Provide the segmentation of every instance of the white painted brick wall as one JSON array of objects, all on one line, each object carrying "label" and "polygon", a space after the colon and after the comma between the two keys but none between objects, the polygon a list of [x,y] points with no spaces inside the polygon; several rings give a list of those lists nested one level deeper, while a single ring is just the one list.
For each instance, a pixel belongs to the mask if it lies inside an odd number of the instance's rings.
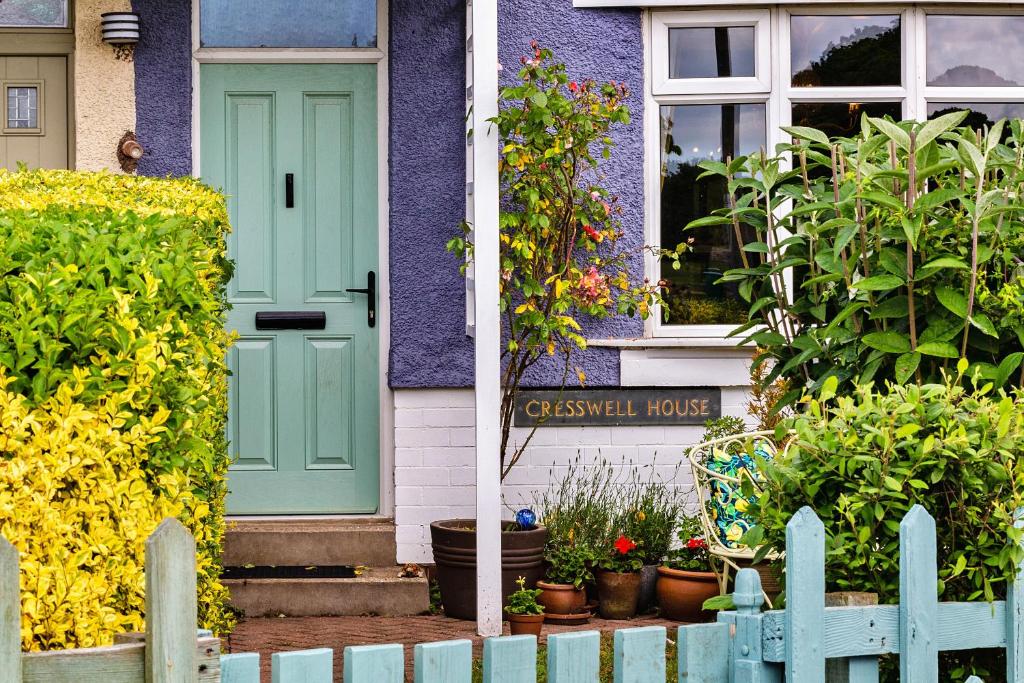
[{"label": "white painted brick wall", "polygon": [[[429,523],[441,519],[475,516],[475,470],[473,395],[472,389],[450,390],[445,389],[411,390],[394,391],[395,415],[395,516],[399,562],[431,562]],[[539,488],[548,486],[552,475],[563,475],[569,464],[579,457],[585,463],[593,463],[603,458],[624,467],[655,464],[655,470],[664,477],[672,476],[679,461],[684,463],[676,481],[688,488],[692,481],[683,459],[683,448],[699,441],[703,427],[555,427],[538,429],[527,452],[505,480],[503,489],[504,505],[512,509],[530,504]],[[722,387],[723,414],[745,417],[746,387]]]}]

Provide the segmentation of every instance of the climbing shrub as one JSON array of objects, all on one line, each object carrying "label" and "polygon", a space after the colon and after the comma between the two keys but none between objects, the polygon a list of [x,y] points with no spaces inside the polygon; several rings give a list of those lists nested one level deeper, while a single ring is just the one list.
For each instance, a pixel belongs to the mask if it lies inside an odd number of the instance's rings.
[{"label": "climbing shrub", "polygon": [[226,473],[229,462],[226,440],[226,287],[232,269],[224,254],[228,223],[223,197],[192,179],[167,180],[62,171],[0,173],[0,407],[4,419],[0,443],[0,532],[22,552],[23,647],[30,650],[110,644],[115,633],[142,626],[142,543],[164,515],[177,515],[197,539],[200,622],[220,633],[234,623],[219,579]]}]

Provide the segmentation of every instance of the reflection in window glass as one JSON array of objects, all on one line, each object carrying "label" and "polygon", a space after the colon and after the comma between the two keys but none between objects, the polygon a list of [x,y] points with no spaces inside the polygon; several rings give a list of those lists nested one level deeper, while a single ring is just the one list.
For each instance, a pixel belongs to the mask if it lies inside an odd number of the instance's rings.
[{"label": "reflection in window glass", "polygon": [[755,77],[755,28],[751,26],[669,28],[669,77],[675,79],[729,77]]},{"label": "reflection in window glass", "polygon": [[792,85],[799,87],[838,86],[897,86],[901,84],[901,54],[900,17],[895,15],[844,16],[839,15],[793,15],[791,19],[791,61]]},{"label": "reflection in window glass", "polygon": [[[930,119],[949,113],[966,109],[971,112],[962,124],[979,130],[986,126],[990,127],[996,122],[1002,119],[1024,118],[1024,102],[1006,103],[995,103],[987,102],[983,103],[973,102],[969,103],[929,102],[927,110]],[[1007,128],[1006,134],[1010,133]]]},{"label": "reflection in window glass", "polygon": [[63,28],[68,25],[67,16],[67,0],[0,0],[0,26],[7,27],[24,27]]},{"label": "reflection in window glass", "polygon": [[1002,15],[996,16],[928,15],[926,21],[926,60],[927,82],[928,86],[980,86],[999,87],[1022,85],[1024,79],[1024,17]]},{"label": "reflection in window glass", "polygon": [[7,129],[38,129],[38,89],[34,87],[7,87]]},{"label": "reflection in window glass", "polygon": [[[734,229],[728,226],[713,226],[684,232],[684,227],[690,222],[727,205],[728,195],[724,179],[715,177],[696,180],[703,171],[697,165],[703,160],[721,161],[759,151],[766,145],[766,106],[762,103],[743,104],[662,106],[661,111],[662,168],[661,191],[661,243],[668,249],[692,238],[692,250],[684,256],[681,270],[674,270],[669,262],[663,265],[661,272],[668,285],[665,296],[669,309],[668,324],[735,324],[746,320],[746,310],[733,283],[718,284],[717,281],[726,270],[742,266]],[[744,234],[744,240],[752,240],[752,235]]]},{"label": "reflection in window glass", "polygon": [[898,102],[874,102],[866,103],[844,102],[829,102],[827,103],[793,103],[792,108],[792,125],[812,127],[822,131],[830,137],[852,137],[858,135],[861,129],[861,120],[863,115],[880,118],[888,116],[895,120],[902,120],[902,105]]},{"label": "reflection in window glass", "polygon": [[375,47],[377,43],[376,0],[336,0],[330,3],[319,0],[203,0],[201,4],[201,45],[212,47],[286,47],[309,48],[344,47]]}]

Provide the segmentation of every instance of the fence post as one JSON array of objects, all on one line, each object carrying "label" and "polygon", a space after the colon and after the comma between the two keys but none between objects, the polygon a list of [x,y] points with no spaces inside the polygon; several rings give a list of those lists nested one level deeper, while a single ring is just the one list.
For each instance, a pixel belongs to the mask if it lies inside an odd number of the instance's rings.
[{"label": "fence post", "polygon": [[12,681],[20,683],[22,679],[21,648],[21,611],[19,577],[19,555],[17,549],[0,535],[0,681]]},{"label": "fence post", "polygon": [[824,629],[825,558],[824,527],[821,521],[810,507],[805,506],[798,511],[789,522],[786,529],[786,618],[785,623],[786,677],[787,683],[819,683],[825,680]]},{"label": "fence post", "polygon": [[[1015,580],[1008,586],[1006,604],[1006,645],[1007,681],[1024,681],[1024,561],[1019,565]],[[1019,529],[1024,528],[1024,510],[1017,509],[1015,526]],[[1024,538],[1020,543],[1024,546]]]},{"label": "fence post", "polygon": [[162,521],[146,541],[145,552],[145,583],[146,637],[145,666],[147,683],[198,683],[198,668],[196,652],[197,628],[197,599],[196,548],[194,539],[187,529],[176,519],[169,518]]},{"label": "fence post", "polygon": [[394,644],[385,645],[349,646],[343,650],[343,683],[403,683],[405,676],[404,649],[402,645]]},{"label": "fence post", "polygon": [[585,631],[550,635],[547,640],[548,654],[548,683],[595,683],[599,680],[600,658],[600,634],[596,631]]},{"label": "fence post", "polygon": [[530,635],[490,638],[484,641],[483,652],[483,683],[536,683],[537,675],[537,637]]},{"label": "fence post", "polygon": [[735,630],[732,646],[732,669],[734,683],[770,683],[778,680],[777,671],[772,670],[769,664],[763,661],[762,637],[763,633],[763,616],[760,612],[765,600],[759,573],[751,568],[742,568],[736,575],[733,599],[736,609],[733,619]]},{"label": "fence post", "polygon": [[938,653],[935,629],[937,621],[937,556],[934,520],[921,505],[914,505],[900,523],[900,683],[938,683]]},{"label": "fence post", "polygon": [[614,683],[646,683],[650,681],[664,681],[666,676],[666,642],[667,632],[664,626],[653,626],[619,630],[615,631],[613,645],[614,675]]},{"label": "fence post", "polygon": [[472,640],[457,640],[453,641],[439,642],[414,645],[414,683],[470,683],[472,675]]}]

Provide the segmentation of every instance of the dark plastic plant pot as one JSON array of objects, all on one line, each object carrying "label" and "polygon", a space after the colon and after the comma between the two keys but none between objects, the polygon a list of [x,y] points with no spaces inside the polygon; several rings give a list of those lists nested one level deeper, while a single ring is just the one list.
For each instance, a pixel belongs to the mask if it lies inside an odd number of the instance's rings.
[{"label": "dark plastic plant pot", "polygon": [[[469,620],[476,620],[476,522],[473,518],[435,521],[430,525],[433,554],[444,613],[450,617]],[[529,531],[503,531],[501,535],[502,557],[502,604],[506,604],[508,596],[518,589],[516,582],[519,576],[526,577],[526,586],[531,589],[544,574],[543,551],[548,535],[547,528],[539,527]]]}]

